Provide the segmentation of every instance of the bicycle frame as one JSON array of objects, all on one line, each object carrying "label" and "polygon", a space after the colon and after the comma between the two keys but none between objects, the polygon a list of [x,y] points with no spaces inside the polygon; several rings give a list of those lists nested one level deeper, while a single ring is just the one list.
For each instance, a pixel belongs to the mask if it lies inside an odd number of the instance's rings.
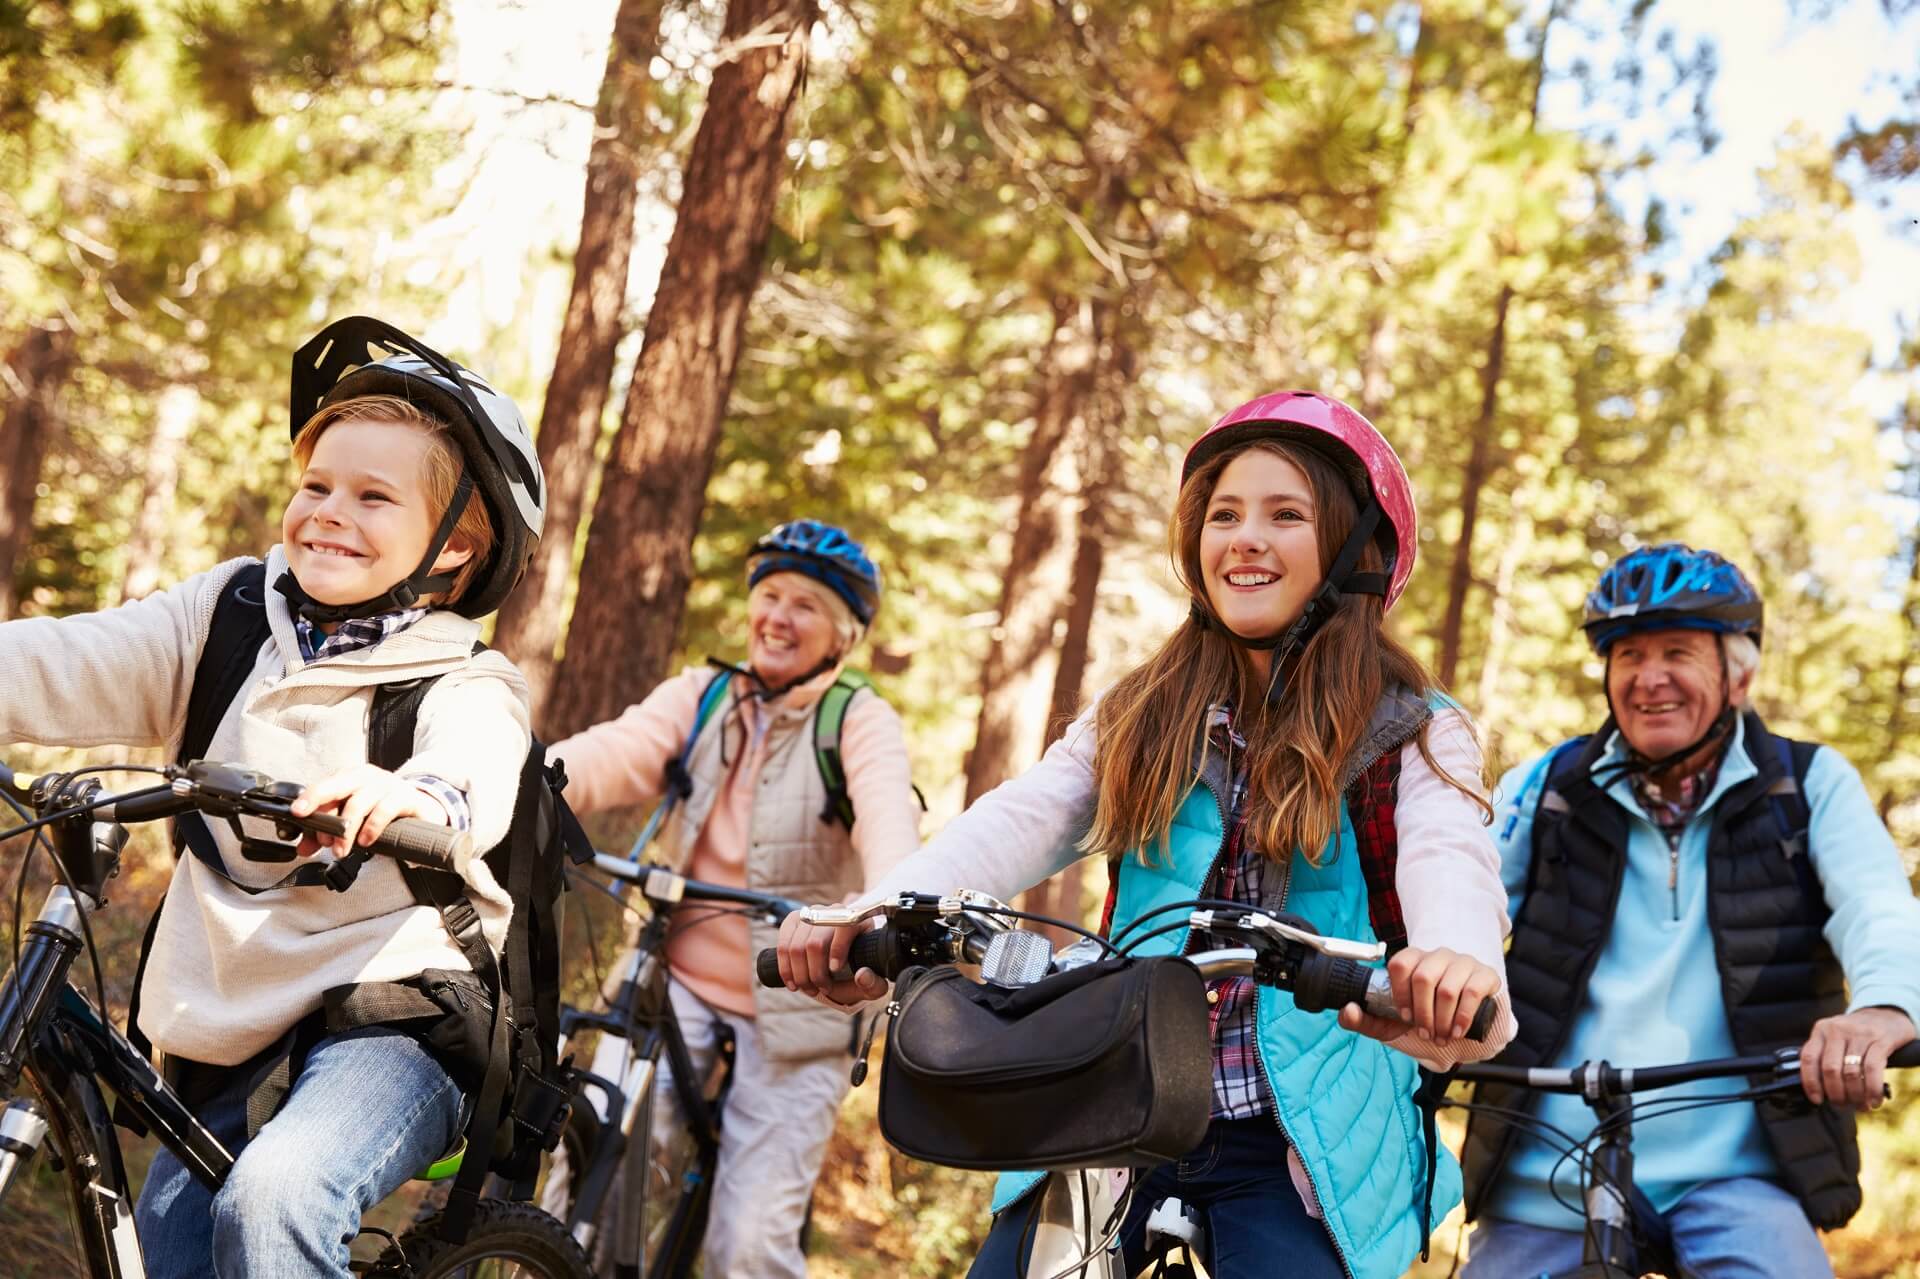
[{"label": "bicycle frame", "polygon": [[[603,1037],[592,1068],[578,1071],[579,1085],[599,1093],[597,1137],[587,1168],[574,1171],[580,1185],[564,1222],[578,1243],[590,1250],[599,1233],[607,1196],[627,1155],[641,1109],[652,1095],[663,1053],[682,1120],[695,1140],[698,1175],[684,1183],[647,1274],[648,1279],[667,1279],[689,1272],[703,1236],[714,1170],[718,1159],[721,1116],[732,1080],[733,1040],[723,1022],[710,1079],[700,1079],[669,996],[664,951],[671,919],[687,880],[659,868],[640,871],[630,862],[597,853],[595,863],[618,880],[637,883],[655,909],[628,953],[605,1011],[563,1010],[561,1030],[563,1041],[582,1030],[599,1030]],[[759,894],[724,896],[715,893],[711,899],[760,905]]]},{"label": "bicycle frame", "polygon": [[49,1135],[66,1184],[80,1250],[90,1274],[121,1279],[145,1274],[133,1218],[133,1203],[113,1118],[102,1089],[113,1093],[124,1116],[153,1133],[196,1178],[215,1190],[224,1183],[235,1158],[192,1114],[151,1065],[71,981],[71,971],[83,948],[81,916],[96,908],[102,883],[116,871],[124,829],[77,819],[54,826],[55,854],[80,892],[56,885],[35,921],[26,928],[18,965],[0,983],[0,1095],[12,1099],[24,1072],[39,1100],[11,1103],[0,1129],[0,1199]]}]

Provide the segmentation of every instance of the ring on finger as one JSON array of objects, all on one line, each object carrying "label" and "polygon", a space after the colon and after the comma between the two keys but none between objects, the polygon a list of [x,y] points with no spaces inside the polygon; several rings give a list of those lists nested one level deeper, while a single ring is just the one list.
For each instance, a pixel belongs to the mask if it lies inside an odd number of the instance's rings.
[{"label": "ring on finger", "polygon": [[1843,1056],[1842,1061],[1843,1071],[1850,1073],[1858,1073],[1862,1071],[1863,1065],[1863,1055],[1858,1053],[1850,1053]]}]

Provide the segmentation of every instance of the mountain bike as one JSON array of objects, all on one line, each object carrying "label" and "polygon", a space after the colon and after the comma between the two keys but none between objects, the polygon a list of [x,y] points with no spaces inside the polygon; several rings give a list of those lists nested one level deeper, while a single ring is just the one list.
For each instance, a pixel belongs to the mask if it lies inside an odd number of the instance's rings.
[{"label": "mountain bike", "polygon": [[[1681,1275],[1665,1223],[1633,1181],[1633,1122],[1708,1106],[1767,1100],[1806,1103],[1802,1087],[1798,1048],[1783,1048],[1774,1053],[1645,1067],[1616,1067],[1603,1060],[1560,1069],[1527,1068],[1487,1063],[1464,1064],[1452,1072],[1453,1080],[1517,1085],[1538,1092],[1584,1096],[1596,1116],[1596,1126],[1582,1142],[1526,1113],[1450,1100],[1446,1104],[1510,1124],[1561,1151],[1562,1160],[1576,1164],[1581,1174],[1581,1203],[1566,1205],[1571,1215],[1580,1217],[1585,1238],[1582,1265],[1551,1279],[1640,1279],[1648,1275]],[[1748,1087],[1722,1095],[1633,1102],[1632,1095],[1709,1079],[1746,1079]],[[1890,1054],[1888,1067],[1920,1067],[1920,1040],[1912,1041]]]},{"label": "mountain bike", "polygon": [[[81,1261],[91,1277],[126,1279],[145,1273],[116,1121],[153,1134],[209,1189],[223,1185],[237,1158],[199,1121],[148,1060],[111,1022],[89,918],[106,904],[105,885],[118,874],[128,825],[196,811],[237,824],[243,816],[271,822],[281,844],[242,835],[244,853],[258,860],[285,861],[301,833],[342,835],[344,825],[330,813],[296,818],[288,807],[303,788],[238,766],[199,761],[163,767],[120,765],[28,777],[0,764],[0,797],[28,820],[0,837],[32,836],[16,880],[13,963],[0,986],[0,1198],[42,1149],[65,1181]],[[516,1274],[557,1279],[589,1279],[585,1258],[559,1223],[529,1204],[483,1200],[466,1239],[456,1244],[439,1236],[434,1219],[415,1224],[371,1262],[354,1262],[355,1272],[390,1279]],[[372,845],[336,860],[307,863],[314,881],[345,890],[369,858],[383,854],[445,867],[471,843],[465,834],[415,819],[399,819]],[[46,845],[57,880],[37,917],[23,931],[18,927],[28,865]],[[92,775],[105,770],[158,773],[162,783],[123,794],[108,794]],[[455,1151],[422,1172],[424,1178],[451,1178],[461,1162]],[[89,956],[94,990],[91,998],[74,971],[82,952]],[[31,1095],[17,1095],[24,1077]]]},{"label": "mountain bike", "polygon": [[[636,939],[619,955],[598,1010],[563,1009],[563,1053],[583,1035],[599,1034],[589,1067],[576,1070],[578,1098],[548,1170],[539,1202],[548,1213],[563,1221],[601,1273],[676,1279],[691,1273],[705,1232],[726,1100],[733,1076],[734,1039],[726,1022],[714,1019],[715,1050],[707,1070],[696,1069],[681,1022],[669,997],[666,943],[674,929],[723,915],[746,915],[777,923],[801,904],[787,899],[693,880],[662,867],[597,852],[589,865],[622,886],[633,888],[648,908]],[[622,902],[620,892],[577,875]]]},{"label": "mountain bike", "polygon": [[[1205,980],[1247,975],[1263,986],[1289,991],[1301,1011],[1318,1012],[1356,1003],[1375,1016],[1400,1019],[1387,972],[1368,963],[1386,957],[1384,945],[1323,936],[1301,917],[1222,900],[1198,899],[1162,905],[1103,939],[1071,923],[1015,911],[985,894],[962,892],[945,896],[906,893],[859,908],[812,906],[803,911],[804,920],[821,927],[870,926],[853,940],[846,965],[853,973],[868,967],[891,982],[912,968],[945,964],[977,965],[982,982],[1015,990],[1117,956],[1155,936],[1182,929],[1195,941],[1241,943],[1182,955]],[[1130,1279],[1122,1258],[1120,1234],[1128,1215],[1138,1169],[1063,1168],[1056,1163],[1033,1201],[1026,1274],[1035,1279]],[[1176,1199],[1157,1201],[1146,1219],[1146,1252],[1160,1266],[1175,1248],[1184,1251],[1182,1260],[1161,1273],[1190,1275],[1195,1254],[1211,1269],[1211,1245],[1197,1213]],[[1081,934],[1082,939],[1054,953],[1043,935],[1016,927],[1025,919]],[[768,948],[756,956],[756,976],[766,986],[782,985],[775,951]],[[1467,1034],[1477,1042],[1488,1034],[1498,1008],[1489,1000],[1479,1009]],[[897,992],[883,1016],[898,1016],[902,1005]],[[864,1067],[856,1061],[855,1084],[861,1082]]]}]

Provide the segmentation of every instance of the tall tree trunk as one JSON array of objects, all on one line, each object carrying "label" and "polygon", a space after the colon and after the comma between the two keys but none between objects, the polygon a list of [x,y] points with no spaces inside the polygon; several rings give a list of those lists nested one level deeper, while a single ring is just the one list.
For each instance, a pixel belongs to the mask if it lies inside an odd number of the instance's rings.
[{"label": "tall tree trunk", "polygon": [[775,200],[785,169],[786,118],[804,79],[814,0],[732,0],[722,38],[728,59],[713,74],[706,110],[689,156],[678,215],[615,441],[601,480],[581,572],[584,583],[569,629],[563,673],[549,698],[544,727],[549,734],[571,732],[614,715],[658,682],[671,655],[691,574],[691,550],[745,328],[746,313],[761,271]]},{"label": "tall tree trunk", "polygon": [[17,608],[16,588],[20,560],[30,540],[38,483],[55,422],[56,398],[72,367],[72,342],[69,330],[33,329],[7,357],[0,373],[0,393],[4,393],[4,410],[0,410],[0,620],[12,616]]},{"label": "tall tree trunk", "polygon": [[657,50],[662,0],[619,0],[595,118],[595,131],[587,166],[583,214],[571,293],[541,416],[537,447],[549,491],[544,533],[520,585],[500,610],[493,642],[517,664],[530,682],[534,720],[540,722],[553,678],[577,536],[610,384],[628,280],[638,186],[643,157],[648,154],[646,113],[653,94],[647,66]]},{"label": "tall tree trunk", "polygon": [[[1100,396],[1100,410],[1085,437],[1084,481],[1074,511],[1075,544],[1063,639],[1060,645],[1043,748],[1061,736],[1081,709],[1089,660],[1091,632],[1104,565],[1106,541],[1111,529],[1110,504],[1117,487],[1116,467],[1119,439],[1125,421],[1119,377],[1102,377],[1109,385]],[[1078,924],[1083,908],[1086,861],[1084,857],[1029,891],[1021,902],[1025,909]],[[1101,359],[1102,373],[1121,370],[1131,373],[1129,353],[1116,350],[1111,359]],[[1071,942],[1073,936],[1043,927],[1056,946]]]},{"label": "tall tree trunk", "polygon": [[[1458,672],[1466,598],[1472,586],[1472,548],[1481,493],[1492,474],[1499,383],[1504,371],[1508,317],[1514,292],[1510,283],[1504,281],[1496,301],[1495,317],[1483,371],[1483,396],[1460,493],[1461,525],[1449,577],[1448,601],[1441,632],[1438,677],[1442,686],[1451,688]],[[1560,17],[1564,0],[1551,0],[1541,25],[1536,43],[1527,131],[1530,136],[1537,128],[1546,71],[1546,55],[1553,27]],[[1496,268],[1502,270],[1510,252],[1503,247],[1496,257]]]},{"label": "tall tree trunk", "polygon": [[1490,747],[1497,745],[1503,734],[1507,705],[1501,686],[1506,664],[1506,656],[1513,629],[1512,591],[1520,568],[1532,546],[1534,523],[1529,509],[1533,496],[1533,486],[1529,485],[1514,493],[1512,501],[1513,523],[1502,543],[1501,556],[1496,574],[1489,632],[1478,683],[1477,709],[1480,724]]},{"label": "tall tree trunk", "polygon": [[[1894,758],[1910,748],[1904,740],[1913,718],[1908,712],[1909,702],[1920,698],[1920,687],[1909,687],[1916,684],[1916,672],[1920,670],[1920,522],[1916,522],[1913,532],[1913,550],[1901,613],[1907,640],[1902,646],[1893,671],[1892,703],[1885,727],[1888,758]],[[1878,803],[1879,814],[1884,824],[1898,803],[1913,796],[1899,794],[1899,787],[1897,783],[1886,786]],[[1920,431],[1911,437],[1920,443]]]},{"label": "tall tree trunk", "polygon": [[1483,398],[1474,431],[1460,496],[1461,524],[1449,577],[1448,600],[1441,633],[1438,677],[1442,687],[1452,688],[1458,668],[1466,597],[1472,585],[1472,547],[1481,493],[1492,471],[1499,385],[1504,366],[1507,320],[1513,295],[1511,284],[1503,284],[1496,302],[1494,323],[1483,369]]},{"label": "tall tree trunk", "polygon": [[969,804],[1035,759],[1045,732],[1049,685],[1055,673],[1055,630],[1069,582],[1074,551],[1072,495],[1079,487],[1080,448],[1074,437],[1084,430],[1096,377],[1103,303],[1063,299],[1056,302],[1056,322],[1043,373],[1044,382],[1034,426],[1022,456],[1016,524],[995,625],[981,673],[982,701],[974,745],[967,759],[965,803]]},{"label": "tall tree trunk", "polygon": [[154,429],[144,451],[146,466],[143,497],[128,544],[127,565],[122,583],[121,600],[139,599],[153,592],[160,585],[163,554],[168,542],[168,530],[173,518],[181,454],[201,404],[201,395],[190,386],[174,384],[162,391],[157,400]]}]

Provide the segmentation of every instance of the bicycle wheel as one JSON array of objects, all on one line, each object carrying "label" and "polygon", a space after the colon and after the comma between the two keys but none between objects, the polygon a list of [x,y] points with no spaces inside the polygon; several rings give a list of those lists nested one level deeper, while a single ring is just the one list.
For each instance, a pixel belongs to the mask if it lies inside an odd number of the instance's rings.
[{"label": "bicycle wheel", "polygon": [[455,1245],[437,1237],[438,1214],[407,1230],[381,1255],[369,1273],[374,1276],[419,1279],[505,1279],[511,1275],[528,1279],[594,1279],[586,1256],[557,1220],[529,1204],[485,1199],[480,1202],[466,1241]]}]

